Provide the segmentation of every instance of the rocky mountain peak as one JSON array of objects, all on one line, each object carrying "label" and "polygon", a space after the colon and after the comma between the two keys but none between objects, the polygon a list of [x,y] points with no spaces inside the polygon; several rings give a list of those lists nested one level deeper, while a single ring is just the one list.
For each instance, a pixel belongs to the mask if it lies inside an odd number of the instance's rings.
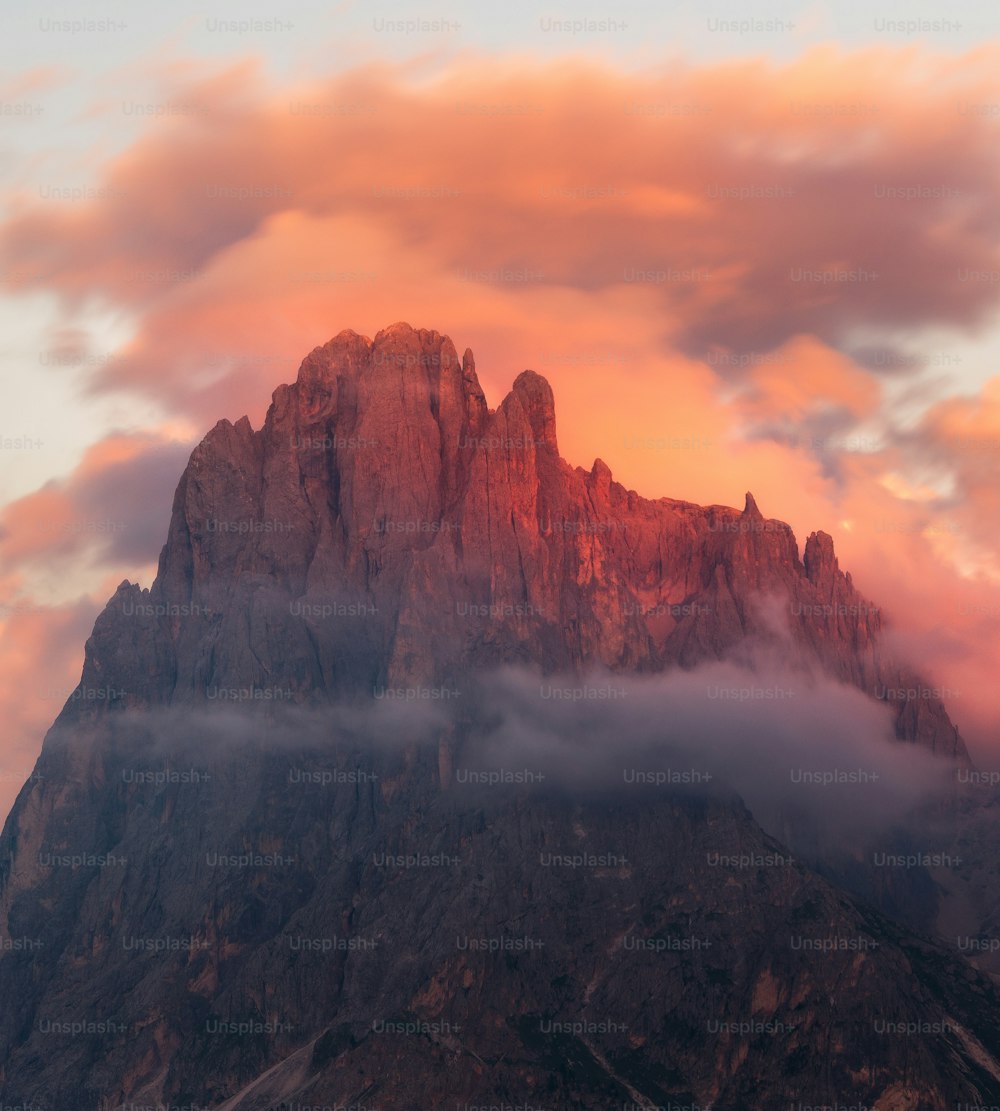
[{"label": "rocky mountain peak", "polygon": [[541,375],[531,370],[525,370],[514,380],[511,395],[519,401],[528,419],[535,447],[546,447],[557,453],[558,449],[556,434],[555,405],[553,392],[547,380]]},{"label": "rocky mountain peak", "polygon": [[834,542],[831,535],[823,531],[818,531],[811,534],[806,541],[803,560],[806,574],[810,582],[819,587],[832,588],[839,571],[839,564],[834,551]]},{"label": "rocky mountain peak", "polygon": [[759,509],[752,493],[748,491],[745,495],[745,504],[743,514],[748,520],[763,521],[763,515]]},{"label": "rocky mountain peak", "polygon": [[609,499],[613,478],[611,469],[601,458],[595,458],[591,471],[588,477],[589,482],[600,497],[605,501]]}]

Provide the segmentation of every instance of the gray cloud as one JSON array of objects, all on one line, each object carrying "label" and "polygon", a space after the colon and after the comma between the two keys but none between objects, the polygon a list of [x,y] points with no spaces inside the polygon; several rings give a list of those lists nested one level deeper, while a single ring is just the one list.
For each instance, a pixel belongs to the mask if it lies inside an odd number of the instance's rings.
[{"label": "gray cloud", "polygon": [[751,670],[728,662],[721,662],[647,678],[591,673],[585,679],[541,677],[523,670],[506,669],[482,681],[486,729],[472,745],[471,755],[483,768],[534,769],[544,773],[549,786],[628,799],[646,791],[733,789],[741,795],[762,825],[777,836],[820,840],[831,845],[874,836],[907,819],[918,806],[945,790],[951,781],[952,768],[917,747],[894,740],[888,709],[854,689],[829,679],[769,664]]}]

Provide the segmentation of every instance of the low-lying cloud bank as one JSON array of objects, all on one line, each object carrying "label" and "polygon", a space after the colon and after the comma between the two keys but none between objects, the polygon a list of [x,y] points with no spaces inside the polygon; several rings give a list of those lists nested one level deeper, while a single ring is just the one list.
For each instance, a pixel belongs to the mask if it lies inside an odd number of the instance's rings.
[{"label": "low-lying cloud bank", "polygon": [[576,790],[628,797],[645,790],[733,788],[741,795],[760,822],[778,835],[802,822],[833,840],[863,838],[903,820],[914,808],[952,788],[955,774],[951,766],[915,746],[894,740],[889,710],[855,689],[829,679],[771,667],[749,669],[722,662],[652,677],[592,675],[586,681],[547,679],[514,669],[503,670],[484,683],[484,704],[494,724],[472,747],[483,768],[540,770],[549,783]]},{"label": "low-lying cloud bank", "polygon": [[[542,804],[550,791],[616,803],[681,792],[738,793],[768,831],[792,843],[858,847],[911,822],[920,806],[947,795],[955,786],[955,768],[914,745],[893,739],[889,710],[855,689],[826,678],[765,663],[751,669],[720,661],[691,670],[641,677],[592,672],[585,676],[546,676],[514,666],[478,676],[451,702],[362,700],[323,707],[177,707],[110,717],[111,743],[149,773],[197,767],[234,767],[253,752],[289,759],[289,766],[313,768],[318,775],[338,769],[326,782],[353,782],[342,773],[372,768],[385,757],[401,769],[407,752],[424,750],[436,772],[436,747],[443,741],[452,754],[450,789],[460,793],[529,789]],[[73,731],[56,731],[53,745],[80,743]]]}]

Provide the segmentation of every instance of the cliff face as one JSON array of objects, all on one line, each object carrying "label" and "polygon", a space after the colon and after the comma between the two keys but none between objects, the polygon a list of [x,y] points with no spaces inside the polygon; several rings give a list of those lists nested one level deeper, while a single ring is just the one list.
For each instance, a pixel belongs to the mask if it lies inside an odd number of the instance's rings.
[{"label": "cliff face", "polygon": [[436,705],[496,665],[518,663],[551,675],[664,671],[739,656],[750,646],[891,700],[897,736],[964,765],[962,741],[937,700],[890,697],[920,683],[882,651],[880,617],[838,568],[829,535],[811,535],[801,560],[789,527],[763,517],[750,494],[742,511],[643,498],[615,483],[604,463],[575,470],[558,457],[553,397],[545,380],[528,370],[494,413],[487,408],[470,351],[460,360],[449,338],[397,324],[370,340],[347,331],[305,358],[295,385],[279,387],[262,430],[221,421],[195,451],[179,485],[156,580],[148,591],[124,582],[95,625],[77,694],[60,714],[0,839],[0,994],[0,1095],[55,1111],[183,1104],[243,1111],[350,1105],[387,1109],[498,1103],[562,1109],[684,1104],[728,1109],[839,1102],[913,1111],[1000,1098],[999,996],[963,962],[853,902],[774,843],[726,789],[650,789],[625,800],[524,779],[468,785],[467,748],[489,724],[462,701],[446,715]]}]

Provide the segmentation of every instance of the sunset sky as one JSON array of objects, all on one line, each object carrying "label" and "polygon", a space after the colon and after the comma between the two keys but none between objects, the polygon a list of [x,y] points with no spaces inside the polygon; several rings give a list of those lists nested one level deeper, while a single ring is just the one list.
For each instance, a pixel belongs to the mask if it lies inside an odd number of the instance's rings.
[{"label": "sunset sky", "polygon": [[900,646],[936,685],[982,767],[1000,767],[1000,143],[1000,38],[976,5],[853,5],[853,16],[827,5],[677,5],[657,16],[640,4],[500,5],[493,17],[453,1],[433,6],[334,0],[323,13],[302,2],[207,12],[203,5],[64,7],[5,15],[0,58],[0,366],[4,378],[0,484],[0,811],[6,812],[79,672],[92,621],[122,578],[151,584],[175,486],[192,446],[221,416],[261,424],[273,388],[294,378],[302,356],[346,327],[370,336],[398,319],[450,334],[459,350],[471,347],[491,407],[527,366],[547,375],[555,391],[561,454],[578,466],[603,457],[619,482],[644,494],[739,506],[750,488],[765,515],[790,522],[801,544],[817,528],[833,533],[841,565],[888,614]]}]

